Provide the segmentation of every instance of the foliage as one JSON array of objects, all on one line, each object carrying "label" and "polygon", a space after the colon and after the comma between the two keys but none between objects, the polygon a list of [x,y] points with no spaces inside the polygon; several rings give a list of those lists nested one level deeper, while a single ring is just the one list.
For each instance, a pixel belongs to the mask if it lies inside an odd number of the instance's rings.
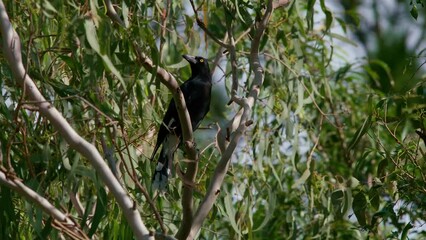
[{"label": "foliage", "polygon": [[[409,48],[409,31],[396,33],[391,29],[398,24],[390,21],[388,29],[379,24],[379,19],[385,21],[393,15],[376,15],[371,25],[382,27],[371,32],[357,13],[370,3],[351,1],[333,7],[327,1],[305,1],[292,1],[287,6],[276,8],[261,43],[262,63],[265,70],[265,81],[251,115],[253,122],[233,155],[232,162],[220,194],[199,235],[199,239],[268,239],[343,238],[404,239],[409,235],[425,236],[426,189],[425,190],[426,89],[423,68],[425,58],[421,40]],[[153,74],[142,67],[137,58],[137,46],[157,65],[167,69],[182,83],[191,73],[180,56],[185,53],[207,56],[215,70],[214,96],[210,114],[195,135],[201,154],[195,202],[201,201],[221,154],[214,144],[217,125],[223,128],[239,109],[237,104],[226,105],[231,95],[231,58],[222,55],[223,49],[198,27],[189,1],[123,1],[114,5],[127,28],[121,27],[110,19],[103,1],[6,1],[7,12],[23,43],[23,58],[28,72],[42,93],[58,109],[81,136],[90,141],[106,155],[112,150],[117,163],[108,162],[138,204],[144,223],[154,231],[161,231],[160,225],[141,190],[132,179],[135,171],[141,184],[151,192],[150,183],[154,165],[149,159],[155,140],[155,131],[171,98],[168,91]],[[23,90],[16,85],[3,54],[0,59],[0,118],[1,170],[12,169],[23,183],[77,219],[88,236],[96,235],[101,239],[129,239],[132,233],[117,204],[88,161],[69,147],[59,133],[23,96]],[[256,23],[265,11],[265,1],[217,1],[195,1],[200,16],[214,37],[221,40],[226,39],[230,28],[236,41],[236,62],[239,85],[237,95],[245,96],[252,83],[249,54]],[[18,193],[2,186],[0,190],[0,239],[58,238],[62,233],[51,226],[52,219]],[[175,234],[181,223],[182,180],[175,176],[166,196],[153,199],[169,234]],[[352,44],[366,52],[365,58],[355,58],[343,48]],[[426,22],[421,14],[412,25],[421,29]],[[79,211],[72,199],[78,196],[83,212]],[[221,57],[217,67],[213,62],[215,56]],[[410,10],[408,5],[402,16],[409,16]],[[180,168],[185,169],[185,161],[179,161]]]}]

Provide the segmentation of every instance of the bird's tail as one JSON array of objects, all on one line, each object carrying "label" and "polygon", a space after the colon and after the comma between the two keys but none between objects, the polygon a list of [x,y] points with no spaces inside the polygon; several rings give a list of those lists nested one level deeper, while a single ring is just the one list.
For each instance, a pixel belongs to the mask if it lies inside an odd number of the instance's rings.
[{"label": "bird's tail", "polygon": [[166,191],[168,183],[168,179],[171,174],[173,159],[173,153],[169,154],[166,154],[165,150],[163,148],[160,154],[157,165],[154,172],[152,182],[152,186],[154,190],[158,190],[160,193],[164,193]]}]

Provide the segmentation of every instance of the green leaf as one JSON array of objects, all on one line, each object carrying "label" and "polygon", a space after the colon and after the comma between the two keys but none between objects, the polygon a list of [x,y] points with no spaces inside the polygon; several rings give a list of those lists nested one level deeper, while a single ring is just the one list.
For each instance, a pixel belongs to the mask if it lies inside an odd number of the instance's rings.
[{"label": "green leaf", "polygon": [[50,11],[56,14],[57,14],[57,10],[55,8],[49,1],[45,0],[43,2],[43,7],[45,11],[48,10],[46,11]]},{"label": "green leaf", "polygon": [[276,195],[269,187],[268,192],[268,200],[269,198],[268,204],[263,205],[266,207],[265,217],[259,227],[253,230],[254,231],[258,231],[265,227],[274,215],[274,213],[276,206]]},{"label": "green leaf", "polygon": [[167,68],[178,69],[180,69],[188,65],[188,62],[186,60],[182,59],[180,62],[170,65],[167,66]]},{"label": "green leaf", "polygon": [[119,71],[117,70],[112,62],[108,56],[103,53],[101,53],[101,50],[96,32],[97,32],[95,25],[93,21],[94,20],[86,19],[84,23],[85,31],[87,39],[87,40],[94,51],[102,58],[103,62],[107,69],[111,71],[119,80],[121,83],[123,87],[123,91],[126,91],[126,85]]},{"label": "green leaf", "polygon": [[92,214],[92,210],[93,208],[94,202],[92,197],[88,197],[86,201],[85,208],[84,206],[85,211],[82,218],[80,222],[80,226],[85,226],[86,224],[87,218]]},{"label": "green leaf", "polygon": [[129,8],[124,0],[122,3],[122,13],[124,22],[126,29],[129,25]]},{"label": "green leaf", "polygon": [[418,12],[416,4],[413,4],[411,9],[410,12],[411,15],[416,21],[418,17]]},{"label": "green leaf", "polygon": [[358,46],[357,42],[350,39],[346,37],[339,34],[333,33],[329,33],[330,37],[337,39],[345,43],[347,43],[351,45],[356,47]]},{"label": "green leaf", "polygon": [[238,16],[243,23],[245,23],[245,21],[241,13],[240,12],[240,8],[238,2],[238,0],[234,0],[234,2],[237,13]]},{"label": "green leaf", "polygon": [[53,218],[51,217],[49,217],[45,224],[45,226],[42,231],[40,235],[41,237],[41,239],[49,239],[49,236],[53,229],[53,225],[52,224]]},{"label": "green leaf", "polygon": [[43,213],[42,209],[38,208],[36,208],[34,209],[36,214],[35,217],[34,228],[39,236],[41,236],[43,228]]},{"label": "green leaf", "polygon": [[[285,189],[283,187],[282,181],[279,174],[278,173],[276,169],[277,165],[278,166],[280,165],[273,164],[273,162],[269,160],[265,162],[269,165],[274,177],[280,188],[280,190],[281,190]],[[278,159],[280,154],[278,150],[276,153]],[[262,177],[265,179],[264,173],[262,171]],[[279,145],[275,142],[274,145],[277,146]],[[278,149],[277,147],[276,149]]]},{"label": "green leaf", "polygon": [[98,227],[101,221],[105,215],[107,211],[106,204],[107,206],[107,195],[104,189],[105,188],[99,188],[98,191],[98,196],[97,201],[96,208],[92,221],[91,227],[88,233],[88,237],[92,237],[93,234],[95,234]]},{"label": "green leaf", "polygon": [[408,234],[409,230],[413,228],[413,225],[411,223],[407,223],[402,232],[400,240],[407,240],[408,238]]},{"label": "green leaf", "polygon": [[310,168],[307,168],[299,179],[297,179],[291,187],[292,189],[297,188],[301,185],[304,184],[309,177],[311,173],[309,169]]},{"label": "green leaf", "polygon": [[298,103],[297,108],[295,112],[295,114],[303,114],[304,98],[304,89],[303,84],[301,79],[299,83],[298,81],[297,90],[297,100],[298,98],[297,105]]},{"label": "green leaf", "polygon": [[386,174],[386,168],[388,165],[388,161],[385,157],[382,161],[380,161],[377,167],[377,176],[381,178],[385,176]]},{"label": "green leaf", "polygon": [[337,82],[345,79],[345,77],[349,74],[349,70],[350,70],[352,66],[349,64],[344,65],[346,66],[341,67],[337,70],[333,79],[333,80]]},{"label": "green leaf", "polygon": [[376,212],[379,209],[380,205],[380,198],[379,193],[377,189],[378,188],[371,188],[369,191],[369,201],[371,205],[374,209]]},{"label": "green leaf", "polygon": [[229,222],[230,222],[232,227],[238,235],[242,236],[241,232],[235,220],[236,212],[235,214],[235,209],[232,203],[231,194],[227,193],[224,199],[225,209],[226,213],[228,217]]},{"label": "green leaf", "polygon": [[361,139],[366,132],[370,129],[372,123],[371,118],[372,120],[372,116],[371,115],[366,118],[361,126],[356,132],[350,143],[348,147],[349,150],[353,149],[356,145]]},{"label": "green leaf", "polygon": [[346,34],[347,32],[347,28],[346,21],[344,19],[336,17],[337,18],[335,18],[341,27],[344,33]]},{"label": "green leaf", "polygon": [[314,7],[316,0],[308,0],[307,4],[306,15],[307,26],[308,30],[312,30],[314,21],[314,14],[315,10]]},{"label": "green leaf", "polygon": [[320,0],[320,4],[321,8],[324,13],[326,17],[326,30],[327,32],[330,28],[333,20],[333,17],[331,12],[325,5],[325,0]]},{"label": "green leaf", "polygon": [[361,226],[366,226],[367,224],[367,218],[366,220],[367,214],[366,208],[367,206],[367,202],[365,194],[362,192],[358,192],[358,193],[354,195],[352,206],[354,213],[357,218],[358,222]]},{"label": "green leaf", "polygon": [[392,72],[389,66],[386,62],[383,61],[378,59],[374,59],[374,60],[369,61],[370,67],[369,65],[370,70],[369,73],[374,72],[374,75],[371,77],[375,77],[377,81],[379,77],[379,74],[371,67],[376,66],[377,66],[383,70],[385,71],[386,75],[391,83],[395,82],[393,78]]}]

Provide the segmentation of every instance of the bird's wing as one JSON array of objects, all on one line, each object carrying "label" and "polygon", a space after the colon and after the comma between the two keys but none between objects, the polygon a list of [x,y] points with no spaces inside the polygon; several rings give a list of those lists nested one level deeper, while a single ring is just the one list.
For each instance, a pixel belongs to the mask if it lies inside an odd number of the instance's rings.
[{"label": "bird's wing", "polygon": [[[151,159],[153,159],[156,153],[161,145],[164,141],[166,137],[171,131],[171,129],[173,129],[175,134],[179,136],[180,137],[181,132],[181,128],[179,118],[175,104],[174,99],[172,99],[169,104],[168,108],[164,117],[157,136],[157,140]],[[192,78],[189,79],[189,80],[180,85],[180,88],[185,98],[186,103],[189,99],[186,99],[189,94],[188,85],[190,81]]]},{"label": "bird's wing", "polygon": [[[193,131],[197,129],[201,121],[205,116],[209,110],[211,94],[211,83],[202,79],[203,76],[197,76],[192,78],[186,82],[185,86],[182,86],[182,91],[184,94],[187,108],[190,114]],[[191,89],[196,89],[196,91],[188,91]]]},{"label": "bird's wing", "polygon": [[[199,75],[195,77],[192,77],[181,85],[180,88],[184,96],[188,111],[191,117],[192,126],[194,131],[197,129],[199,124],[209,110],[210,98],[210,94],[211,84],[204,81],[203,82]],[[164,117],[158,133],[156,146],[155,147],[151,158],[152,160],[161,145],[164,141],[167,135],[173,131],[174,134],[180,138],[181,136],[181,127],[179,118],[177,110],[175,104],[174,100],[172,99]],[[194,91],[195,88],[198,91]]]},{"label": "bird's wing", "polygon": [[157,137],[157,140],[151,159],[153,159],[156,153],[168,134],[173,130],[175,134],[179,134],[180,136],[180,125],[177,111],[176,109],[174,100],[172,99],[169,105],[160,127]]}]

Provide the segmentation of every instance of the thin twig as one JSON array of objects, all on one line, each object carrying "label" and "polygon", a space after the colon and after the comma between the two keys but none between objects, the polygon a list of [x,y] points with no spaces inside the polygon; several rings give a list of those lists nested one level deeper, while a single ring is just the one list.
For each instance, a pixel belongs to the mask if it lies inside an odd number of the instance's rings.
[{"label": "thin twig", "polygon": [[[138,61],[145,69],[151,72],[156,69],[155,73],[162,83],[172,92],[178,113],[181,126],[182,130],[183,142],[189,141],[193,142],[193,133],[189,113],[188,113],[184,97],[174,76],[164,69],[160,67],[156,67],[151,59],[144,54],[136,42],[133,43],[133,44]],[[195,148],[187,153],[191,160],[191,156],[195,156]]]},{"label": "thin twig", "polygon": [[[190,118],[183,95],[175,78],[171,74],[161,67],[155,67],[151,59],[148,58],[141,50],[135,42],[133,47],[135,48],[139,63],[151,72],[156,69],[157,78],[173,93],[173,97],[175,102],[181,125],[183,142],[188,159],[192,160],[192,162],[188,163],[187,170],[185,174],[185,182],[195,182],[195,177],[198,170],[198,155],[195,148],[195,144],[193,142],[193,133]],[[192,222],[193,194],[193,185],[184,184],[182,200],[183,206],[183,216],[184,220],[190,223]]]},{"label": "thin twig", "polygon": [[198,13],[198,12],[193,1],[194,0],[190,0],[191,5],[194,12],[197,24],[208,36],[222,47],[226,48],[230,47],[228,45],[217,38],[216,37],[216,36],[209,31],[202,20],[199,18]]},{"label": "thin twig", "polygon": [[350,153],[347,146],[346,139],[345,135],[343,131],[344,128],[342,123],[339,118],[339,116],[336,111],[334,105],[329,97],[325,98],[328,102],[331,110],[332,115],[334,119],[339,139],[341,139],[339,141],[341,146],[345,162],[349,167],[352,165],[353,161],[353,157]]},{"label": "thin twig", "polygon": [[[152,60],[144,54],[136,42],[134,40],[133,45],[138,61],[145,69],[152,73],[172,92],[181,125],[183,141],[187,155],[190,160],[194,160],[194,162],[188,165],[187,171],[186,175],[195,177],[198,166],[198,159],[195,147],[193,143],[193,134],[192,127],[189,114],[186,105],[184,97],[175,78],[168,72],[164,69],[158,66],[155,66]],[[157,211],[154,212],[164,232],[166,230]],[[148,194],[146,190],[139,184],[140,189],[144,195]],[[148,201],[149,203],[153,205],[152,201]],[[191,199],[192,197],[192,189],[191,191]],[[185,197],[185,190],[184,195]],[[192,209],[191,214],[192,216]]]},{"label": "thin twig", "polygon": [[[231,157],[240,139],[244,133],[247,127],[246,124],[251,114],[251,110],[260,92],[260,88],[263,84],[264,78],[264,71],[259,59],[259,51],[260,41],[264,33],[273,11],[273,1],[271,0],[267,3],[267,8],[261,21],[258,25],[254,38],[252,42],[250,58],[250,68],[254,73],[254,79],[247,99],[244,98],[240,99],[234,96],[234,101],[242,107],[242,113],[237,130],[231,134],[231,140],[222,155],[221,159],[218,164],[212,177],[206,194],[198,208],[193,221],[190,232],[187,239],[194,239],[207,215],[210,211],[220,192],[220,187],[222,184],[229,166]],[[221,130],[226,132],[226,129]],[[239,115],[240,111],[236,114]]]},{"label": "thin twig", "polygon": [[[93,104],[86,99],[78,95],[70,95],[72,96],[62,97],[58,99],[49,100],[43,99],[45,100],[27,100],[22,103],[25,104],[33,104],[38,105],[44,103],[53,103],[56,101],[60,101],[77,98],[78,99],[79,99],[88,105],[94,110],[101,115],[107,119],[108,119],[108,125],[114,125],[118,122],[106,114],[101,110]],[[35,108],[33,107],[32,111],[39,111],[39,108]]]},{"label": "thin twig", "polygon": [[71,216],[62,212],[53,205],[45,198],[22,183],[24,181],[16,177],[10,177],[4,172],[0,170],[0,184],[9,188],[13,190],[17,193],[25,197],[29,202],[39,206],[41,209],[52,217],[57,221],[62,224],[61,230],[71,237],[77,236],[81,239],[89,239],[71,217]]},{"label": "thin twig", "polygon": [[171,5],[171,0],[166,0],[166,4],[162,14],[161,15],[161,25],[160,23],[161,28],[160,39],[159,54],[160,58],[161,58],[163,51],[165,37],[166,33],[167,25],[167,20],[169,13]]},{"label": "thin twig", "polygon": [[320,120],[318,132],[318,136],[315,141],[314,145],[309,153],[307,160],[307,164],[308,168],[310,167],[310,163],[312,159],[314,153],[318,145],[322,128],[323,127],[323,123],[324,115],[321,115],[320,118]]},{"label": "thin twig", "polygon": [[105,4],[107,8],[107,14],[110,18],[114,22],[118,24],[123,27],[126,27],[125,24],[118,15],[111,1],[112,0],[105,0]]},{"label": "thin twig", "polygon": [[135,203],[114,176],[97,149],[78,134],[54,106],[47,102],[31,78],[27,74],[23,65],[22,58],[20,38],[13,28],[6,11],[3,1],[0,0],[0,21],[3,44],[3,48],[4,56],[7,60],[14,76],[18,84],[22,86],[26,90],[26,94],[29,99],[33,101],[38,101],[42,103],[37,104],[40,114],[47,118],[55,129],[56,129],[71,147],[88,159],[110,191],[115,198],[135,236],[138,239],[151,239],[152,237],[143,222],[138,211],[135,207]]},{"label": "thin twig", "polygon": [[[133,161],[130,161],[132,170],[130,170],[125,161],[121,151],[118,149],[118,145],[117,145],[114,140],[114,143],[121,158],[124,166],[125,168],[132,180],[143,194],[150,207],[154,214],[154,215],[158,222],[163,233],[166,234],[167,232],[167,228],[166,228],[159,212],[156,207],[154,202],[145,187],[141,185],[137,176],[135,168],[133,164]],[[126,138],[123,138],[124,144],[125,144],[125,148],[129,157],[131,156],[130,152],[129,145]],[[122,135],[126,134],[125,133],[124,126],[120,124],[120,127]]]},{"label": "thin twig", "polygon": [[[211,72],[213,76],[215,71],[217,67],[221,67],[219,66],[219,62],[224,55],[223,51],[224,53],[225,48],[222,47],[221,46],[217,52],[212,65],[211,66]],[[228,41],[228,35],[225,35],[223,40],[224,42]]]},{"label": "thin twig", "polygon": [[230,53],[230,58],[232,73],[232,80],[231,95],[231,99],[228,103],[229,106],[232,103],[234,94],[237,94],[238,89],[237,62],[236,52],[235,47],[235,43],[233,33],[232,23],[230,19],[227,19],[226,23],[227,25],[228,35],[230,43],[228,49]]}]

